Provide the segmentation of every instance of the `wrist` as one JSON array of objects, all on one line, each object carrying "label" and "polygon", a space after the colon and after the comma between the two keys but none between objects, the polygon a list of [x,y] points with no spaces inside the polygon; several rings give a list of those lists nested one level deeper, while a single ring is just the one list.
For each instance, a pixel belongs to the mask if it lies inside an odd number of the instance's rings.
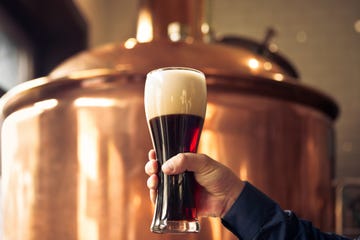
[{"label": "wrist", "polygon": [[237,184],[233,184],[230,191],[229,191],[225,201],[224,208],[220,216],[222,218],[224,217],[233,205],[243,190],[245,185],[245,183],[239,179],[236,180],[239,180],[235,183]]}]

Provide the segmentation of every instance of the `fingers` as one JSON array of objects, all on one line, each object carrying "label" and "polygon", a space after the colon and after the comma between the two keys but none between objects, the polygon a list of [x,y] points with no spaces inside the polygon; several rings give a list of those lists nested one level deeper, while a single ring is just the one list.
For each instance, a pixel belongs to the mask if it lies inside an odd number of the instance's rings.
[{"label": "fingers", "polygon": [[183,172],[185,171],[202,172],[207,170],[214,161],[205,155],[201,154],[187,153],[180,153],[166,161],[162,166],[162,171],[166,174],[172,175],[173,174],[178,174]]},{"label": "fingers", "polygon": [[154,150],[150,150],[148,154],[148,159],[150,160],[146,163],[145,167],[145,171],[148,176],[149,174],[149,177],[147,181],[147,186],[149,189],[150,197],[151,201],[155,204],[157,194],[158,178],[156,174],[157,174],[158,170],[158,163],[156,160],[156,155]]},{"label": "fingers", "polygon": [[151,160],[156,160],[156,154],[154,149],[151,149],[148,153],[148,159]]},{"label": "fingers", "polygon": [[158,162],[155,160],[152,160],[148,161],[145,165],[145,173],[150,176],[154,174],[157,174],[158,172]]},{"label": "fingers", "polygon": [[157,194],[158,178],[155,174],[154,174],[150,176],[147,181],[147,187],[149,188],[150,194],[150,198],[153,203],[155,203],[156,198]]},{"label": "fingers", "polygon": [[150,176],[154,174],[157,174],[158,170],[158,162],[156,160],[155,152],[154,150],[150,150],[148,154],[149,161],[145,164],[145,173]]},{"label": "fingers", "polygon": [[153,189],[156,190],[158,185],[158,179],[156,175],[152,175],[148,178],[147,182],[147,186],[149,189]]}]

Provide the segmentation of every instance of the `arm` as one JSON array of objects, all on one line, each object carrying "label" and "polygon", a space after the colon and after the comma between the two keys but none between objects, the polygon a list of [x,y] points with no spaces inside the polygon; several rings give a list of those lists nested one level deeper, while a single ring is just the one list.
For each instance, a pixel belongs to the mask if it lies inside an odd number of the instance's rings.
[{"label": "arm", "polygon": [[[313,227],[311,223],[297,218],[294,213],[282,210],[277,203],[272,200],[249,183],[242,181],[227,167],[203,154],[185,153],[177,155],[166,161],[160,169],[166,174],[179,174],[186,170],[194,172],[196,180],[200,186],[199,202],[197,204],[198,215],[202,217],[220,217],[224,226],[234,233],[240,240],[346,240],[346,238],[332,234],[324,233]],[[155,156],[155,152],[152,149],[149,153],[149,160],[145,166],[145,171],[149,176],[147,184],[150,191],[150,197],[154,203],[156,197],[158,180],[156,173],[160,170]]]},{"label": "arm", "polygon": [[260,240],[264,239],[275,240],[289,239],[304,240],[345,240],[346,238],[332,234],[328,234],[320,231],[313,226],[310,222],[299,219],[292,211],[283,211],[278,204],[273,201],[249,183],[246,183],[244,189],[230,209],[222,219],[223,225],[236,235],[239,239],[246,240]]}]

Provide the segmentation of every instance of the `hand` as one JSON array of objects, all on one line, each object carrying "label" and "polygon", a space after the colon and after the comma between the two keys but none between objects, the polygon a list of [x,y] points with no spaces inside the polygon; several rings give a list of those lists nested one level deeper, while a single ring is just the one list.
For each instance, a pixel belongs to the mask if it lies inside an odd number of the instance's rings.
[{"label": "hand", "polygon": [[[218,162],[203,154],[189,153],[181,153],[166,161],[163,165],[161,169],[165,174],[170,175],[180,174],[185,171],[193,171],[196,180],[200,186],[200,196],[199,200],[196,204],[199,217],[223,217],[231,207],[241,192],[244,186],[244,184],[230,169]],[[149,159],[145,166],[145,171],[149,176],[147,183],[147,187],[149,188],[151,201],[154,203],[156,198],[157,192],[158,181],[157,173],[159,169],[154,150],[150,150],[148,155]]]}]

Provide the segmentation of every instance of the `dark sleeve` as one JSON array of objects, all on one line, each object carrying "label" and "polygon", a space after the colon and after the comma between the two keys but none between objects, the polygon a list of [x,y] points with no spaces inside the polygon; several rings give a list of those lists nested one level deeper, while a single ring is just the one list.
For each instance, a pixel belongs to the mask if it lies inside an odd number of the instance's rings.
[{"label": "dark sleeve", "polygon": [[287,239],[306,240],[346,240],[347,238],[332,234],[322,232],[315,228],[310,222],[299,219],[292,211],[284,211],[272,200],[249,183],[246,183],[242,192],[232,207],[222,220],[223,225],[236,235],[240,240],[260,240],[264,239],[269,240],[283,240]]}]

